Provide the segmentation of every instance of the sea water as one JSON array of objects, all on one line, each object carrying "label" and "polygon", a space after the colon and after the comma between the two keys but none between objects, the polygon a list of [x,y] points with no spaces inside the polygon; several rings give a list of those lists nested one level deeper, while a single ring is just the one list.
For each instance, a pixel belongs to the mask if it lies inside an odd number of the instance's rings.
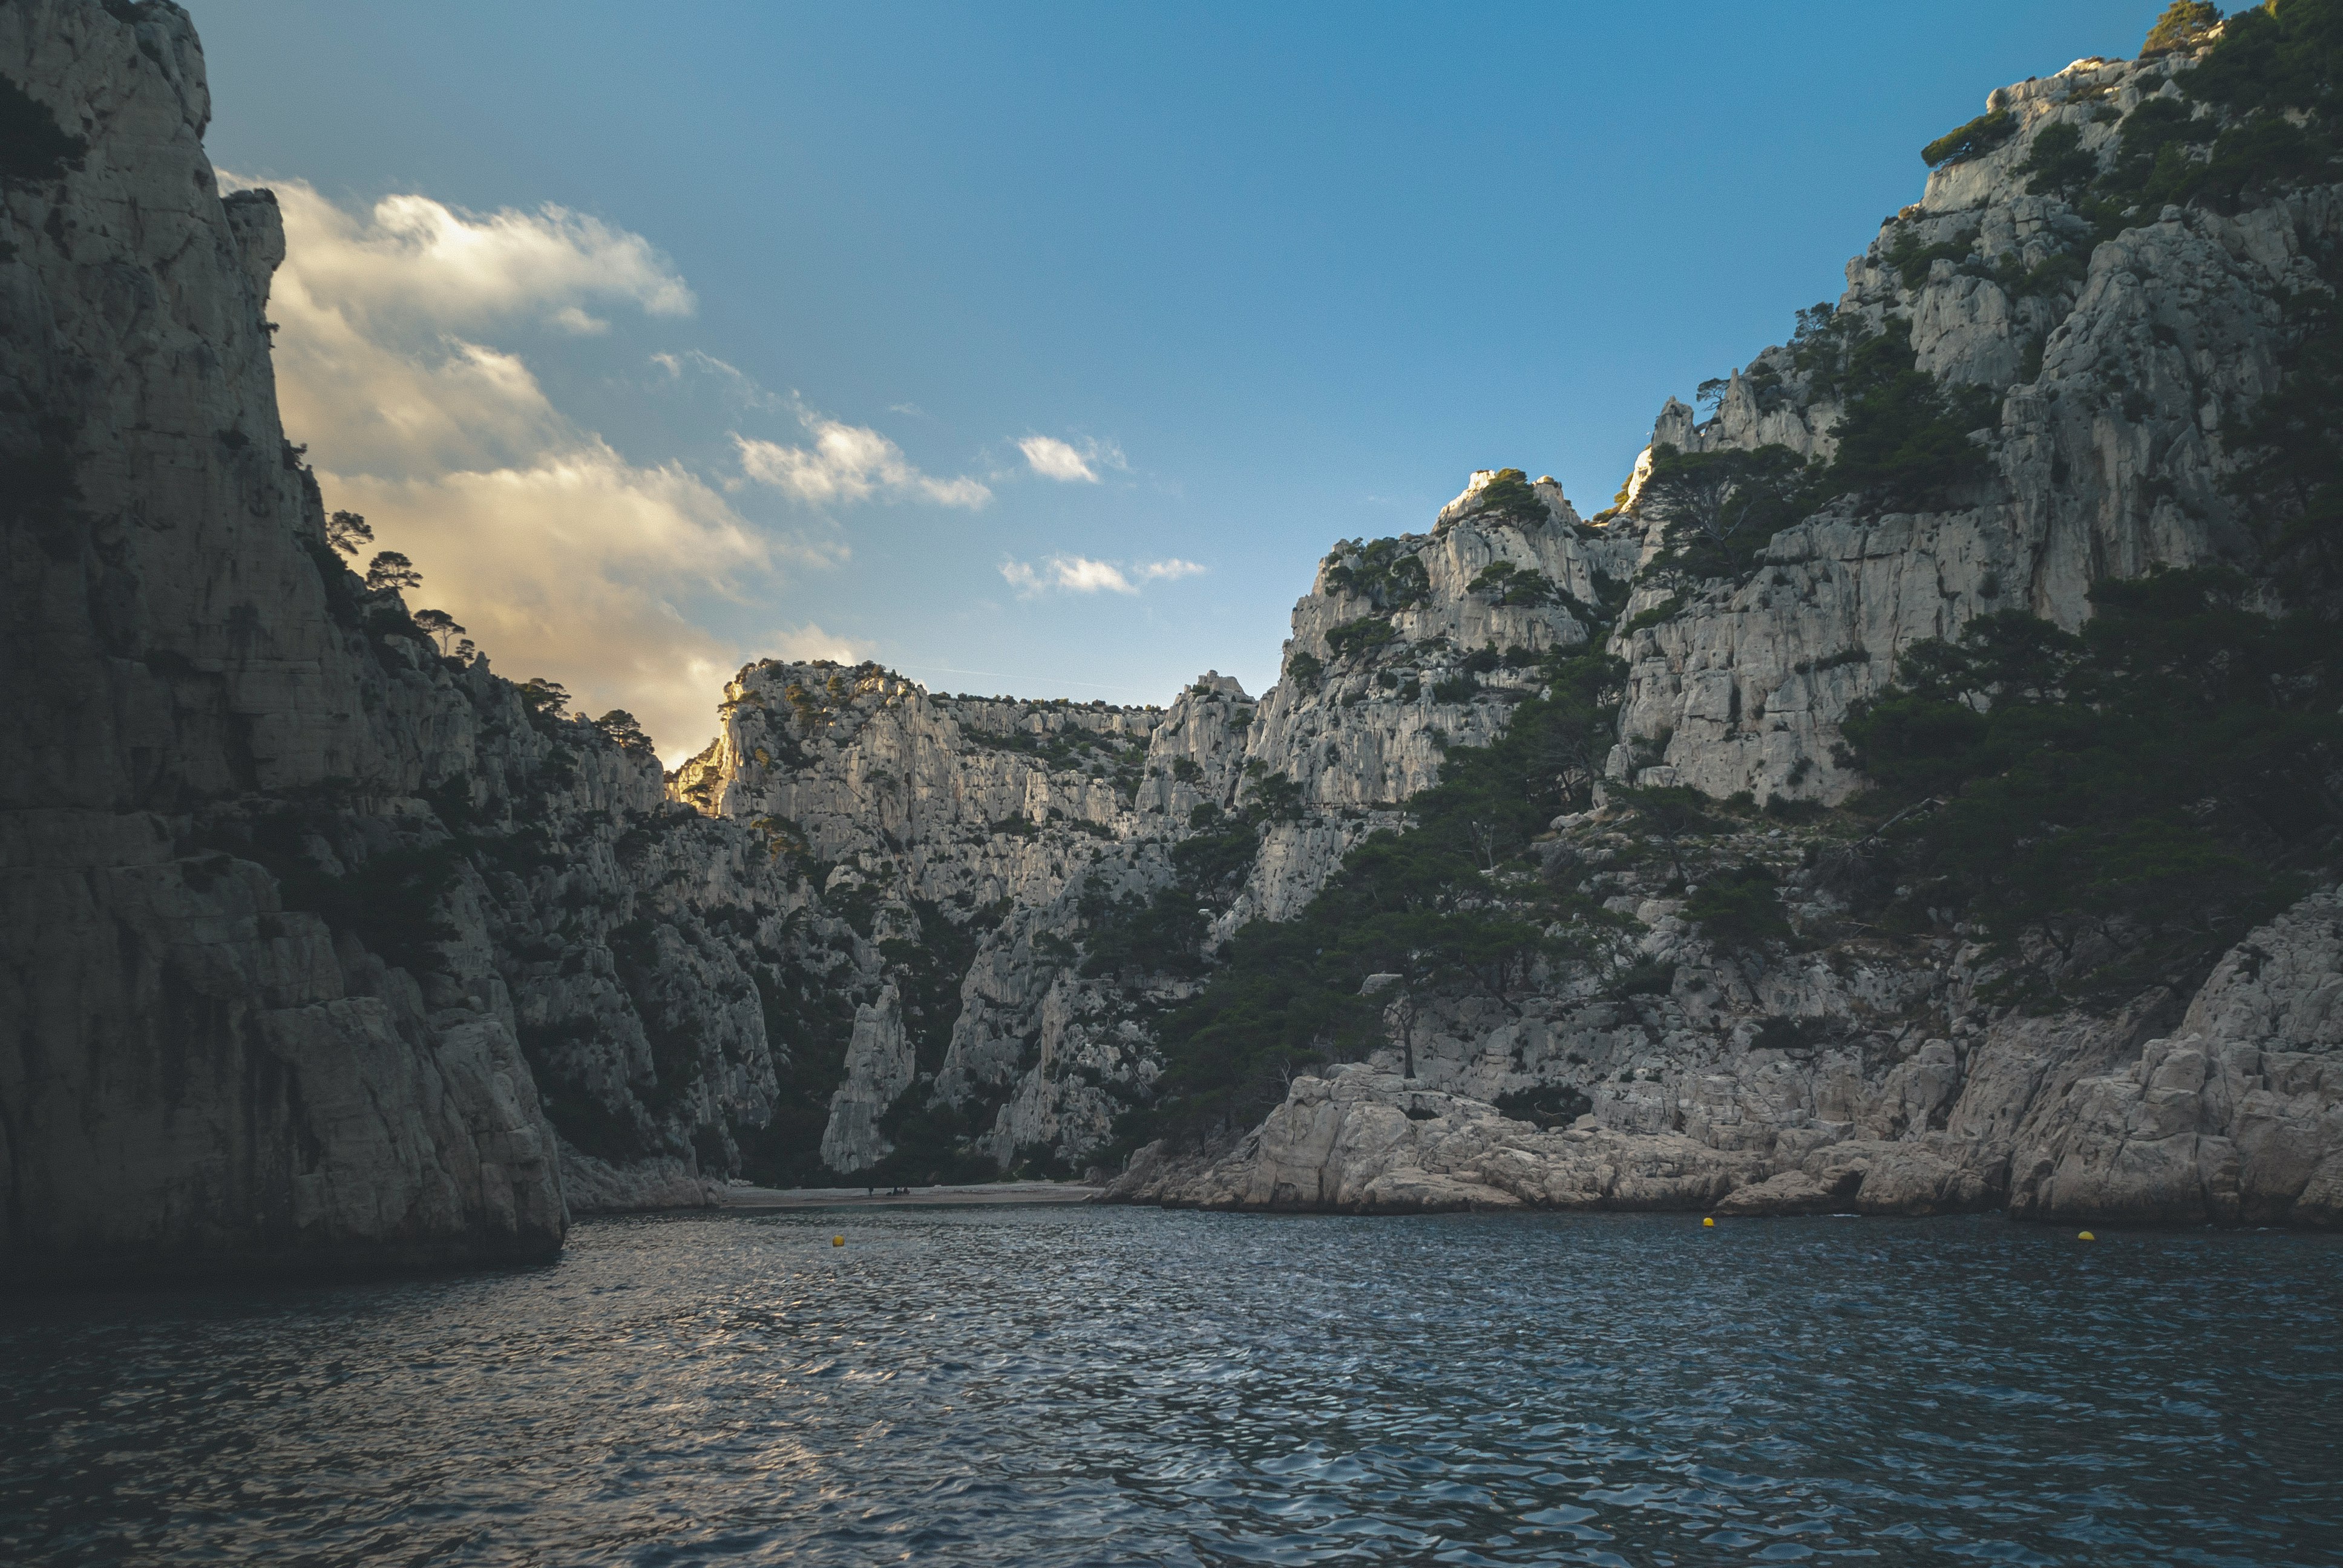
[{"label": "sea water", "polygon": [[399,1282],[74,1294],[0,1303],[0,1562],[15,1563],[2343,1563],[2343,1245],[2284,1233],[2106,1233],[2096,1241],[1996,1219],[1748,1221],[1704,1229],[1695,1216],[1253,1217],[1041,1206],[663,1216],[581,1222],[557,1265]]}]

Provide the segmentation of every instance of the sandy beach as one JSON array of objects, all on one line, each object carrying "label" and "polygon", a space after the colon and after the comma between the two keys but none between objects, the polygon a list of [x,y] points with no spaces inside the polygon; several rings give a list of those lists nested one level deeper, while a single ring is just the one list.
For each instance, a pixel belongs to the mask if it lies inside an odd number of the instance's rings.
[{"label": "sandy beach", "polygon": [[1041,1204],[1081,1202],[1096,1196],[1102,1189],[1081,1184],[1026,1181],[917,1187],[893,1194],[883,1189],[874,1193],[857,1188],[779,1189],[743,1186],[722,1189],[718,1197],[719,1206],[732,1209],[762,1210]]}]

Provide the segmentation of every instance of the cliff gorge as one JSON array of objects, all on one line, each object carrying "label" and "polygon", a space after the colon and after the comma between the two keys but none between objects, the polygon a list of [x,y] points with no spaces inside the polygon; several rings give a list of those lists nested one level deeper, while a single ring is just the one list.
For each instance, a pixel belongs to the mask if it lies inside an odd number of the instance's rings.
[{"label": "cliff gorge", "polygon": [[707,1183],[1118,1171],[1119,1197],[1229,1206],[1692,1205],[2333,1223],[2343,1210],[2333,562],[2324,527],[2342,399],[2326,366],[2343,211],[2321,106],[2273,101],[2227,51],[2296,45],[2313,1],[1999,91],[1794,337],[1704,389],[1709,417],[1672,401],[1614,507],[1587,518],[1548,480],[1485,469],[1418,535],[1342,540],[1322,559],[1267,693],[1209,673],[1161,709],[930,693],[878,666],[756,662],[727,686],[717,741],[668,779],[626,716],[572,717],[560,690],[445,651],[390,579],[345,564],[350,539],[277,420],[264,312],[284,237],[266,192],[220,197],[200,146],[209,99],[187,16],[163,0],[18,0],[0,7],[0,70],[15,119],[0,207],[0,624],[16,708],[0,775],[0,1257],[17,1280],[180,1268],[321,1268],[545,1256],[576,1210],[704,1201]]}]

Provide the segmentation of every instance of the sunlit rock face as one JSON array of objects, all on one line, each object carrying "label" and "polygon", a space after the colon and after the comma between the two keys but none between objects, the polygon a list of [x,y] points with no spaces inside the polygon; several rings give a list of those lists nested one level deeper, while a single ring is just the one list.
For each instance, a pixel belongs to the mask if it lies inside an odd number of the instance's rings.
[{"label": "sunlit rock face", "polygon": [[[1947,165],[1848,268],[1837,316],[1869,329],[1906,323],[1919,369],[1999,395],[1980,426],[1991,469],[1946,511],[1883,515],[1845,504],[1775,537],[1745,583],[1641,583],[1629,618],[1684,596],[1680,610],[1611,640],[1634,670],[1614,777],[1669,779],[1721,796],[1738,790],[1835,801],[1857,783],[1834,759],[1839,722],[1852,703],[1885,687],[1902,651],[1996,609],[2023,609],[2072,628],[2087,618],[2092,583],[2162,566],[2250,565],[2257,550],[2237,501],[2223,489],[2222,426],[2276,388],[2285,296],[2318,285],[2314,256],[2343,229],[2343,204],[2333,187],[2317,187],[2225,216],[2202,206],[2168,207],[2104,242],[2066,200],[2031,193],[2028,163],[2046,131],[2072,126],[2085,155],[2113,159],[2119,116],[2155,97],[2177,98],[2185,54],[2132,62],[2089,61],[1992,94],[1990,107],[2014,116],[2014,134],[1985,155]],[[1733,376],[1707,421],[1672,399],[1653,438],[1688,453],[1782,445],[1804,456],[1832,457],[1841,407],[1792,346],[1769,348]],[[1646,534],[1646,559],[1659,549],[1659,517],[1630,514],[1618,524]]]},{"label": "sunlit rock face", "polygon": [[[1337,547],[1295,610],[1281,681],[1260,698],[1210,671],[1162,709],[936,695],[880,668],[767,661],[744,668],[725,694],[722,733],[673,780],[674,798],[759,834],[819,892],[810,903],[890,957],[857,974],[856,1019],[822,1133],[823,1163],[837,1173],[864,1171],[898,1151],[886,1124],[931,1106],[949,1108],[986,1157],[1005,1164],[1035,1151],[1076,1167],[1160,1070],[1148,1018],[1196,989],[1204,953],[1251,919],[1290,919],[1368,832],[1405,825],[1399,803],[1436,781],[1447,749],[1489,742],[1535,683],[1532,666],[1549,650],[1585,646],[1634,569],[1636,541],[1588,528],[1549,479],[1527,485],[1503,518],[1483,500],[1494,471],[1482,473],[1423,534]],[[1200,900],[1204,921],[1182,950],[1103,970],[1084,948],[1103,906],[1151,900],[1168,890]],[[887,986],[948,997],[908,1050],[871,1023]],[[1249,814],[1258,824],[1208,887],[1182,878],[1179,845],[1231,832]]]},{"label": "sunlit rock face", "polygon": [[[1764,950],[1715,940],[1688,914],[1692,887],[1653,862],[1622,815],[1599,809],[1555,822],[1544,860],[1589,871],[1620,928],[1507,995],[1391,996],[1383,1050],[1294,1085],[1262,1126],[1212,1144],[1151,1145],[1113,1182],[1117,1199],[1230,1208],[1704,1207],[1725,1216],[1831,1211],[1921,1214],[1986,1208],[2060,1221],[2330,1225],[2343,1222],[2343,1057],[2333,1036],[2343,984],[2335,890],[2317,890],[2232,949],[2202,983],[2177,978],[2092,1011],[2012,1007],[2007,959],[1947,916],[1930,935],[1893,937],[1850,921],[1850,900],[1889,864],[1807,828],[1726,810],[1703,864],[1765,869],[1795,939]],[[1689,784],[1711,798],[1838,801],[1862,782],[1838,761],[1841,723],[1854,703],[1885,688],[1905,651],[2003,608],[2080,627],[2095,584],[2175,565],[2268,571],[2250,519],[2229,487],[2223,429],[2278,387],[2292,296],[2321,293],[2317,262],[2343,225],[2336,186],[2240,203],[2135,211],[2110,235],[2036,181],[2046,134],[2100,168],[2115,156],[2121,116],[2176,94],[2187,53],[2133,62],[2092,61],[1992,95],[2007,138],[1943,169],[1855,262],[1836,307],[1715,387],[1710,417],[1671,399],[1602,535],[1630,550],[1624,612],[1597,633],[1631,672],[1610,778],[1618,785]],[[1949,388],[1980,388],[1976,437],[1987,461],[1931,510],[1894,511],[1845,498],[1775,535],[1739,578],[1700,579],[1663,559],[1679,503],[1649,487],[1665,455],[1784,450],[1796,460],[1837,457],[1843,407],[1818,345],[1832,322],[1862,337],[1907,331],[1914,367]],[[2022,960],[2051,978],[2087,973],[2121,950],[2119,920],[2027,935]]]}]

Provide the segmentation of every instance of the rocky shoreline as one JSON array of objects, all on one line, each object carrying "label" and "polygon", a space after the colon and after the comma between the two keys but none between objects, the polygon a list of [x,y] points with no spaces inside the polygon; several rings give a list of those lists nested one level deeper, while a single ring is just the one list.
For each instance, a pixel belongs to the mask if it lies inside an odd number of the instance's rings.
[{"label": "rocky shoreline", "polygon": [[2323,1229],[2343,1224],[2343,901],[2328,888],[2255,932],[2225,958],[2168,1035],[2127,1043],[2147,1020],[2135,1014],[2045,1040],[2038,1020],[2016,1018],[1964,1050],[1932,1041],[1892,1099],[1917,1094],[1933,1104],[1899,1136],[1885,1091],[1838,1121],[1785,1102],[1771,1126],[1638,1132],[1607,1125],[1593,1111],[1557,1130],[1510,1119],[1488,1103],[1363,1063],[1295,1081],[1283,1105],[1245,1135],[1182,1152],[1159,1141],[1138,1151],[1100,1201],[1205,1209],[1392,1213],[1479,1209],[1694,1210],[1732,1216],[1850,1213],[1921,1215],[2004,1210],[2023,1220],[2151,1225],[2284,1225]]}]

